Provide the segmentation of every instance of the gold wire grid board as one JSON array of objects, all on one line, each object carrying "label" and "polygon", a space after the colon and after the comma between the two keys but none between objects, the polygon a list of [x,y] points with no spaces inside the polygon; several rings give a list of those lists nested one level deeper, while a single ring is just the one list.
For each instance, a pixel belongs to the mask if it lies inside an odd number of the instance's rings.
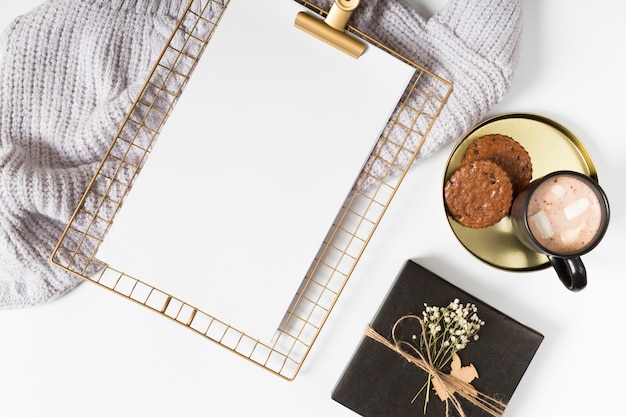
[{"label": "gold wire grid board", "polygon": [[[229,0],[190,0],[172,34],[111,144],[54,250],[51,259],[53,263],[69,272],[145,307],[187,328],[250,361],[287,380],[295,378],[411,164],[415,158],[453,88],[450,83],[395,52],[381,43],[350,26],[346,30],[395,56],[415,68],[415,73],[327,233],[287,311],[271,343],[264,342],[206,312],[139,279],[128,275],[97,259],[96,253],[145,159],[177,101],[228,5]],[[294,0],[324,18],[328,13],[307,1]]]}]

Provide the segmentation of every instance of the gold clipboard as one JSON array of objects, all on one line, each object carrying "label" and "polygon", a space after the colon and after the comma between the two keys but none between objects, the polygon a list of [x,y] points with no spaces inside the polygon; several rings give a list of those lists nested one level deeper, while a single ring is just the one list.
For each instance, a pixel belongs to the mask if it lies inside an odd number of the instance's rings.
[{"label": "gold clipboard", "polygon": [[[346,31],[393,55],[416,69],[415,73],[342,206],[292,301],[271,343],[265,343],[194,306],[96,259],[96,252],[160,131],[177,101],[228,5],[229,0],[190,0],[151,72],[113,140],[55,248],[51,256],[52,264],[147,308],[191,330],[242,357],[287,380],[295,379],[323,326],[412,162],[415,158],[452,90],[451,84],[372,38],[348,25]],[[323,19],[329,13],[307,1],[295,0]],[[383,166],[385,175],[376,177],[371,170],[375,165],[377,173]],[[401,156],[410,160],[405,166],[400,166],[397,159]]]}]

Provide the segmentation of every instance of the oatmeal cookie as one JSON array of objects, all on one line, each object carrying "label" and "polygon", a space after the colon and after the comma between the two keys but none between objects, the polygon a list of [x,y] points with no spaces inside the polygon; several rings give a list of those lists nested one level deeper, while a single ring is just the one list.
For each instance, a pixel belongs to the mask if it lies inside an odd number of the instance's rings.
[{"label": "oatmeal cookie", "polygon": [[464,226],[474,228],[481,228],[494,225],[509,213],[512,202],[513,190],[511,182],[505,170],[493,161],[485,160],[479,160],[472,162],[467,162],[454,172],[444,186],[444,199],[447,211],[452,218]]},{"label": "oatmeal cookie", "polygon": [[508,175],[513,187],[513,193],[516,194],[530,183],[532,176],[532,164],[530,156],[523,146],[511,137],[499,134],[488,134],[480,137],[470,144],[463,157],[462,164],[479,160],[490,160],[498,164],[505,170]]}]

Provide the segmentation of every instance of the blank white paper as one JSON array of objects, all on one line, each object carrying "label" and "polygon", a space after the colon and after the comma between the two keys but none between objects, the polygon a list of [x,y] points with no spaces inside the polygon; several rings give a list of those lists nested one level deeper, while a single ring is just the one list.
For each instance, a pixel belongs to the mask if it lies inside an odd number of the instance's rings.
[{"label": "blank white paper", "polygon": [[296,13],[305,9],[294,1],[232,0],[129,194],[114,221],[97,255],[100,260],[177,298],[254,337],[267,341],[272,338],[334,219],[413,74],[415,69],[370,44],[362,57],[355,59],[293,27]]}]

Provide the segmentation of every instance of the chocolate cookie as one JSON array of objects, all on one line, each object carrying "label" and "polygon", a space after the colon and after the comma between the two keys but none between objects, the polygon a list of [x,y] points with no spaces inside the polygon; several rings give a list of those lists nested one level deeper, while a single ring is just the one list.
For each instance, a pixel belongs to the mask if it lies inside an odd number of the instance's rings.
[{"label": "chocolate cookie", "polygon": [[512,138],[501,134],[488,134],[480,137],[470,144],[465,153],[462,163],[471,162],[479,160],[490,160],[498,164],[507,172],[513,187],[513,193],[516,194],[529,184],[532,177],[532,164],[530,156],[523,146]]},{"label": "chocolate cookie", "polygon": [[478,228],[490,226],[495,224],[508,214],[512,203],[513,190],[511,182],[505,170],[494,162],[486,160],[480,160],[473,162],[467,162],[454,172],[444,186],[444,199],[447,210],[451,217],[465,227]]}]

